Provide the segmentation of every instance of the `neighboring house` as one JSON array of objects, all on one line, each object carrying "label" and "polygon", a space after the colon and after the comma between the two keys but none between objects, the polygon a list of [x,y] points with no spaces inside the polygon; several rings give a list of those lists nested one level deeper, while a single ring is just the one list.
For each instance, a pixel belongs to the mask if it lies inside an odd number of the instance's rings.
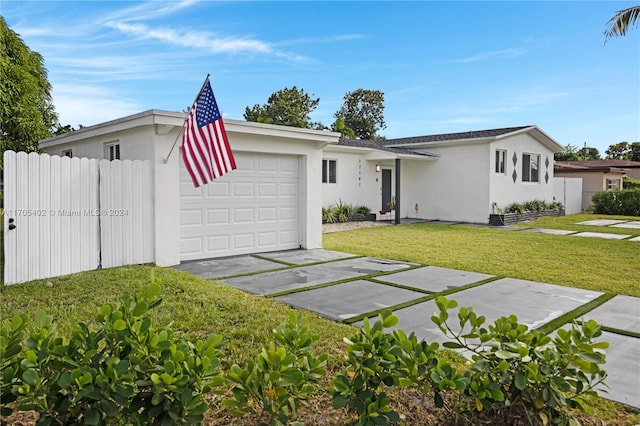
[{"label": "neighboring house", "polygon": [[517,127],[374,141],[341,139],[338,144],[327,145],[323,151],[323,205],[327,206],[341,200],[345,203],[368,206],[372,211],[387,210],[392,199],[397,198],[399,202],[399,217],[478,223],[487,223],[492,209],[506,207],[509,203],[535,200],[554,201],[553,168],[553,154],[562,150],[560,145],[536,126]]},{"label": "neighboring house", "polygon": [[[155,191],[154,195],[155,239],[154,243],[156,264],[166,266],[178,264],[182,261],[297,248],[320,248],[322,243],[321,206],[321,175],[322,150],[328,143],[337,143],[339,134],[335,133],[225,119],[225,125],[237,165],[237,169],[199,188],[194,187],[181,159],[180,136],[185,117],[184,113],[151,110],[93,126],[84,127],[76,131],[41,141],[40,146],[43,152],[55,155],[109,159],[151,160],[154,165]],[[166,163],[165,159],[176,141],[175,149]]]},{"label": "neighboring house", "polygon": [[588,160],[586,161],[557,161],[554,165],[554,174],[558,177],[579,177],[583,179],[582,200],[582,210],[590,208],[593,194],[600,191],[619,189],[623,189],[623,176],[629,176],[640,180],[640,162],[629,161],[625,160]]}]

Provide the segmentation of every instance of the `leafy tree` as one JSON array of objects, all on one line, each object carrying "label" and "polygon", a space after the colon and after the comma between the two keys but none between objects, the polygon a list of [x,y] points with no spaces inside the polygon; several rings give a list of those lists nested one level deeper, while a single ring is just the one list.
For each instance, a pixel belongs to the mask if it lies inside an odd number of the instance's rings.
[{"label": "leafy tree", "polygon": [[631,151],[629,143],[625,141],[619,143],[610,145],[606,151],[605,151],[607,159],[613,159],[628,160],[630,156]]},{"label": "leafy tree", "polygon": [[331,128],[332,131],[341,133],[342,137],[348,138],[355,139],[355,134],[354,130],[346,125],[344,121],[344,117],[340,115],[333,124]]},{"label": "leafy tree", "polygon": [[634,142],[630,144],[630,153],[629,160],[634,161],[640,161],[640,141],[638,142]]},{"label": "leafy tree", "polygon": [[581,160],[579,148],[575,145],[568,144],[563,147],[563,151],[558,153],[553,154],[556,161],[576,161]]},{"label": "leafy tree", "polygon": [[601,156],[598,149],[594,147],[586,147],[581,150],[582,158],[584,160],[600,160]]},{"label": "leafy tree", "polygon": [[58,119],[51,95],[51,85],[48,80],[43,57],[38,53],[31,50],[22,40],[19,35],[9,28],[4,18],[0,16],[0,142],[2,152],[8,150],[25,151],[29,152],[38,150],[38,140],[52,136]]},{"label": "leafy tree", "polygon": [[634,6],[626,9],[620,10],[607,22],[607,28],[604,33],[606,40],[619,36],[625,36],[629,28],[635,25],[640,17],[640,5],[638,6]]},{"label": "leafy tree", "polygon": [[325,127],[320,123],[311,122],[310,113],[314,111],[319,103],[320,98],[314,98],[295,86],[290,89],[285,88],[271,94],[266,104],[262,105],[256,104],[251,108],[247,106],[245,109],[244,117],[247,121],[290,126],[295,127],[321,129]]},{"label": "leafy tree", "polygon": [[337,119],[342,116],[345,126],[352,128],[355,133],[356,138],[363,139],[380,139],[384,138],[376,133],[380,130],[386,128],[384,117],[384,92],[377,90],[356,89],[356,91],[345,93],[343,105],[333,116]]}]

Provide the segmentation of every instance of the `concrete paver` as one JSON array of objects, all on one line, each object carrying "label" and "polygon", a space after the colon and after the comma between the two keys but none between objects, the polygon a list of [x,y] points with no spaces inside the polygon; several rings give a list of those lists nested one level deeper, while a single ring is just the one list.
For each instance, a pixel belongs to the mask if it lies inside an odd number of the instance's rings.
[{"label": "concrete paver", "polygon": [[602,325],[617,329],[636,333],[640,333],[640,298],[618,295],[585,315],[586,320],[592,319]]},{"label": "concrete paver", "polygon": [[603,332],[602,336],[596,340],[609,342],[609,348],[605,351],[606,355],[606,361],[603,367],[607,372],[607,377],[605,381],[609,388],[600,388],[598,391],[599,395],[605,398],[624,403],[637,408],[640,407],[640,358],[638,355],[640,352],[640,339],[607,332]]},{"label": "concrete paver", "polygon": [[430,266],[386,275],[377,279],[379,280],[389,282],[432,292],[439,292],[453,288],[462,286],[480,281],[493,277],[493,275],[470,272],[446,268]]},{"label": "concrete paver", "polygon": [[576,232],[577,231],[563,230],[554,229],[540,228],[529,228],[531,229],[526,229],[522,232],[543,233],[543,234],[558,235],[566,235],[575,234]]},{"label": "concrete paver", "polygon": [[423,293],[407,290],[363,280],[359,280],[327,287],[276,297],[276,299],[293,306],[313,311],[330,318],[340,321],[359,315],[385,308],[425,296]]},{"label": "concrete paver", "polygon": [[608,226],[621,223],[626,222],[625,220],[602,219],[601,219],[593,219],[595,220],[590,220],[577,223],[579,225],[600,226]]},{"label": "concrete paver", "polygon": [[635,237],[628,240],[629,241],[640,242],[640,235],[639,237]]},{"label": "concrete paver", "polygon": [[612,225],[612,227],[623,228],[636,229],[640,229],[640,221],[630,221],[632,222],[628,222],[616,224]]},{"label": "concrete paver", "polygon": [[290,250],[284,251],[263,253],[259,256],[269,259],[272,259],[293,264],[299,265],[317,262],[322,262],[353,257],[355,256],[347,253],[320,249],[313,249],[311,250]]},{"label": "concrete paver", "polygon": [[584,237],[598,238],[609,239],[615,239],[619,240],[627,238],[631,236],[632,235],[614,234],[608,233],[586,232],[583,232],[579,233],[573,234],[573,236]]},{"label": "concrete paver", "polygon": [[216,278],[268,270],[284,267],[281,263],[273,262],[247,255],[248,256],[238,256],[226,258],[220,258],[197,261],[191,261],[183,262],[174,269],[185,271],[202,278]]},{"label": "concrete paver", "polygon": [[357,258],[336,261],[317,265],[298,267],[281,271],[269,272],[257,275],[246,276],[227,279],[223,282],[254,294],[265,295],[307,287],[330,282],[353,278],[360,276],[409,268],[412,264],[371,258]]}]

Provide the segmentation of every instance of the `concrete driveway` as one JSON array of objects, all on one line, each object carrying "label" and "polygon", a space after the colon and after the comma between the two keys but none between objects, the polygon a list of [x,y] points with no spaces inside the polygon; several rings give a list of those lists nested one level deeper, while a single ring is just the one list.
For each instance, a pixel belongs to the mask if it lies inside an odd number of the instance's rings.
[{"label": "concrete driveway", "polygon": [[[314,250],[295,250],[199,261],[186,262],[175,268],[205,278],[216,279],[229,285],[260,296],[269,296],[295,307],[312,311],[336,321],[351,323],[385,308],[391,308],[400,320],[399,327],[430,341],[444,342],[444,337],[431,321],[430,316],[436,309],[432,298],[445,291],[462,306],[472,306],[475,312],[486,317],[489,323],[503,315],[514,314],[531,328],[537,328],[598,298],[602,293],[543,283],[507,278],[497,278],[486,274],[365,257],[318,249]],[[594,319],[606,330],[601,339],[610,342],[606,362],[608,393],[600,392],[603,397],[640,408],[640,297],[617,296],[584,315],[583,320]]]}]

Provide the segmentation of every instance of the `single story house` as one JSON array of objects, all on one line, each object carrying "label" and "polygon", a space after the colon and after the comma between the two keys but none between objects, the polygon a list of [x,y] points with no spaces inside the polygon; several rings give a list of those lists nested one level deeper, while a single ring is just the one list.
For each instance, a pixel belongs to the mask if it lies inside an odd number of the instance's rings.
[{"label": "single story house", "polygon": [[582,200],[582,210],[588,209],[591,205],[592,197],[596,192],[608,190],[623,189],[623,176],[629,176],[635,179],[640,179],[640,162],[629,161],[625,160],[588,160],[584,161],[557,161],[554,165],[554,173],[556,177],[579,177],[583,179]]},{"label": "single story house", "polygon": [[[43,152],[54,155],[108,159],[151,160],[154,166],[154,233],[155,263],[162,266],[176,265],[182,261],[297,248],[320,248],[322,244],[321,214],[322,200],[316,195],[321,193],[320,166],[322,162],[322,149],[328,144],[338,142],[339,134],[328,132],[225,119],[225,125],[237,165],[237,169],[200,188],[194,187],[181,158],[180,139],[185,113],[149,110],[140,113],[81,129],[41,141],[40,146]],[[175,147],[169,159],[165,161],[177,139]]]},{"label": "single story house", "polygon": [[506,207],[509,203],[536,200],[554,201],[553,168],[554,153],[562,151],[562,146],[536,126],[515,127],[394,139],[369,141],[342,139],[336,144],[329,144],[323,150],[323,203],[325,207],[341,200],[346,203],[369,206],[373,211],[388,210],[391,203],[398,202],[396,214],[404,218],[487,223],[492,210]]},{"label": "single story house", "polygon": [[[186,113],[150,110],[40,141],[41,150],[48,154],[105,159],[151,160],[154,171],[154,239],[155,263],[164,266],[174,265],[184,261],[296,248],[320,248],[322,244],[322,207],[341,200],[346,203],[367,205],[373,212],[389,208],[389,204],[397,202],[399,217],[487,223],[492,207],[536,199],[553,201],[553,153],[563,150],[561,146],[536,126],[528,126],[377,141],[341,139],[338,133],[225,119],[225,125],[238,168],[200,188],[194,187],[180,157],[179,141]],[[166,159],[175,143],[172,155]]]}]

